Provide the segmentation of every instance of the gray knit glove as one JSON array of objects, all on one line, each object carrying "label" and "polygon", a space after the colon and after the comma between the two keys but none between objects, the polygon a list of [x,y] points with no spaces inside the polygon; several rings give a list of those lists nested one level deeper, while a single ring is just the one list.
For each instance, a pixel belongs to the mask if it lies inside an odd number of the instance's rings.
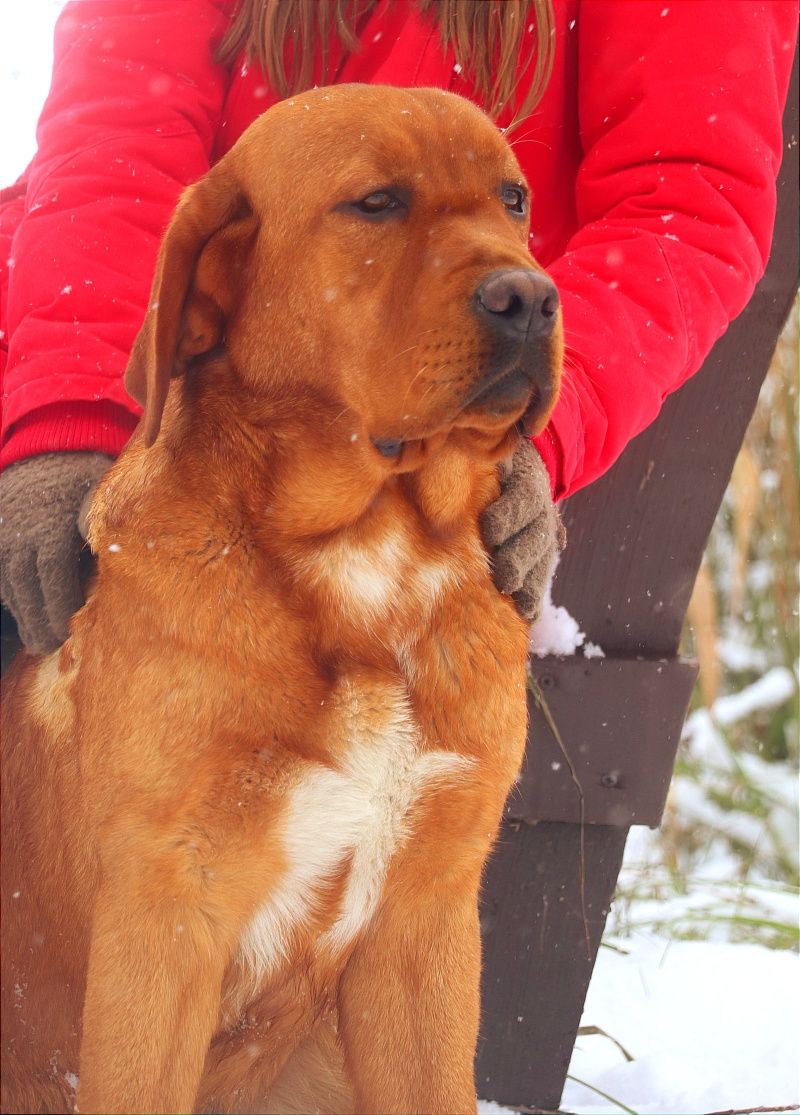
[{"label": "gray knit glove", "polygon": [[84,500],[113,462],[106,454],[87,452],[61,452],[40,455],[12,464],[0,476],[0,596],[16,620],[20,638],[29,653],[40,654],[55,650],[68,636],[68,620],[84,601],[81,585],[79,555],[83,544],[78,527],[78,517]]},{"label": "gray knit glove", "polygon": [[552,498],[547,470],[534,446],[527,439],[522,441],[510,461],[501,465],[501,494],[486,510],[481,520],[483,539],[492,557],[493,579],[501,593],[511,595],[520,614],[531,622],[537,618],[544,593],[554,567],[563,532]]}]

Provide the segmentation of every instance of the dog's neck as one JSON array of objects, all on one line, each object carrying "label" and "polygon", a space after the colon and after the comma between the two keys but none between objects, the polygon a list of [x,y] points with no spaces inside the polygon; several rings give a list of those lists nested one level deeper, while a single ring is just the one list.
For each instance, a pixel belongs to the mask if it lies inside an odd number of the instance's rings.
[{"label": "dog's neck", "polygon": [[380,453],[367,422],[338,398],[294,387],[248,395],[230,365],[216,372],[236,380],[227,391],[204,392],[187,380],[181,390],[172,389],[164,420],[163,447],[176,474],[198,475],[198,458],[216,504],[225,499],[246,508],[251,523],[264,522],[267,540],[278,537],[282,544],[319,540],[341,531],[362,530],[377,505],[389,495],[396,499],[399,493],[413,507],[421,528],[437,538],[447,538],[477,523],[480,514],[498,492],[496,464],[513,453],[519,437],[512,429],[493,432],[457,428],[408,441],[394,460]]},{"label": "dog's neck", "polygon": [[487,576],[487,557],[480,540],[479,517],[498,491],[496,459],[510,450],[499,438],[488,447],[464,430],[413,448],[417,458],[406,472],[383,459],[352,414],[318,399],[279,398],[251,401],[247,407],[215,399],[212,414],[200,399],[187,407],[179,390],[171,390],[160,437],[149,449],[137,435],[99,491],[92,517],[91,543],[104,562],[125,560],[130,575],[142,578],[156,562],[195,564],[205,577],[215,561],[239,562],[240,592],[252,582],[273,597],[307,598],[310,616],[335,607],[347,618],[361,611],[379,616],[385,603],[411,575],[420,580],[420,598],[445,576],[444,568],[472,569],[475,576]]}]

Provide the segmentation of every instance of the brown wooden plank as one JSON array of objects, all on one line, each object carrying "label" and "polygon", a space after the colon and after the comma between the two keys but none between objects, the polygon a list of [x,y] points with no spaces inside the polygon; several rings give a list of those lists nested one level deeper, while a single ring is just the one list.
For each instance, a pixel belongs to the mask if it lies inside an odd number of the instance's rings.
[{"label": "brown wooden plank", "polygon": [[516,824],[506,821],[488,868],[482,901],[481,924],[484,948],[481,1037],[476,1065],[476,1084],[479,1096],[501,1103],[555,1109],[559,1103],[589,981],[622,859],[627,829],[611,826],[586,826],[582,843],[580,826],[560,823]]},{"label": "brown wooden plank", "polygon": [[506,804],[506,816],[515,820],[575,822],[585,821],[590,824],[629,826],[634,823],[657,827],[661,819],[685,713],[697,672],[696,664],[681,660],[593,659],[532,659],[531,668],[561,741],[563,751],[533,694],[529,694],[529,735],[522,775]]}]

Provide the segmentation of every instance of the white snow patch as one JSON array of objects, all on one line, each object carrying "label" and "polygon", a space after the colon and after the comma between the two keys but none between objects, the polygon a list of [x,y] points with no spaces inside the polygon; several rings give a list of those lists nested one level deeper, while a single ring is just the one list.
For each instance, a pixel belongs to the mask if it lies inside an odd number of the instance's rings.
[{"label": "white snow patch", "polygon": [[603,658],[605,654],[601,647],[588,641],[579,624],[565,607],[553,604],[551,593],[551,586],[548,585],[542,603],[540,615],[531,628],[530,637],[530,653],[537,657],[553,655],[561,657],[575,655],[581,648],[586,658]]},{"label": "white snow patch", "polygon": [[736,672],[743,672],[748,670],[761,671],[766,670],[768,664],[766,655],[763,649],[746,645],[744,634],[740,637],[719,636],[716,641],[716,651],[721,661],[727,669]]},{"label": "white snow patch", "polygon": [[[570,1067],[570,1075],[590,1083],[639,1113],[690,1113],[794,1104],[799,1099],[797,1050],[800,1046],[800,958],[791,953],[774,951],[756,945],[685,941],[639,935],[614,943],[623,951],[601,948],[587,998],[582,1023],[599,1027],[618,1040],[635,1059],[628,1063],[613,1042],[601,1036],[579,1037]],[[613,1112],[619,1108],[569,1080],[562,1101],[563,1109],[583,1115],[592,1111]]]},{"label": "white snow patch", "polygon": [[712,713],[717,723],[726,727],[739,721],[756,711],[778,707],[788,700],[796,691],[797,686],[795,678],[789,669],[779,666],[771,669],[759,680],[737,693],[721,697],[714,703]]}]

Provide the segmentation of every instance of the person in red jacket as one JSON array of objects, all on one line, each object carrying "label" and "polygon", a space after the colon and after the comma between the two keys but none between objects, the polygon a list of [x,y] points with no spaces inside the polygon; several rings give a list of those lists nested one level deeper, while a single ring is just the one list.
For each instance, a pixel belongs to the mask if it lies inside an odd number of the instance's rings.
[{"label": "person in red jacket", "polygon": [[[562,395],[548,428],[535,441],[537,454],[520,455],[488,535],[507,547],[505,591],[517,592],[523,611],[540,590],[541,553],[535,549],[548,496],[540,456],[557,500],[607,471],[629,440],[654,419],[664,398],[697,370],[716,339],[745,305],[766,265],[775,213],[775,180],[782,154],[781,116],[795,46],[797,0],[506,0],[505,5],[448,0],[364,0],[355,7],[344,0],[242,0],[74,0],[57,21],[52,86],[38,125],[38,153],[20,181],[2,194],[2,317],[3,403],[0,547],[3,601],[13,610],[28,648],[50,650],[66,637],[68,616],[80,602],[77,519],[82,498],[126,442],[139,414],[121,383],[127,354],[143,317],[159,239],[180,192],[228,150],[252,120],[282,96],[286,68],[295,70],[295,88],[330,81],[445,87],[495,109],[500,126],[523,116],[509,137],[532,190],[531,250],[559,287],[565,324],[566,366]],[[516,89],[488,63],[514,45]],[[305,37],[291,35],[305,16]],[[500,18],[506,38],[495,41]]]}]

